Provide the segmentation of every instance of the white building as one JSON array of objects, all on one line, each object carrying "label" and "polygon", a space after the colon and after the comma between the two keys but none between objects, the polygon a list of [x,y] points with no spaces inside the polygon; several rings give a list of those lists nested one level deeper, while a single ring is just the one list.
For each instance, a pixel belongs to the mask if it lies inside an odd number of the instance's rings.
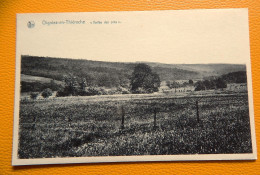
[{"label": "white building", "polygon": [[239,92],[243,91],[247,91],[247,83],[230,83],[226,85],[228,86],[227,87],[226,90],[231,91],[239,91]]}]

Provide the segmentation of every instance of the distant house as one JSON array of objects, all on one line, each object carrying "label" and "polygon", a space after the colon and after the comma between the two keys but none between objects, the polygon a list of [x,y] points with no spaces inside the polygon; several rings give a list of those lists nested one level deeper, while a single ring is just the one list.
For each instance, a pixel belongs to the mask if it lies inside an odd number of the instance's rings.
[{"label": "distant house", "polygon": [[191,92],[195,90],[195,87],[190,85],[183,87],[173,88],[173,89],[176,93],[179,92]]},{"label": "distant house", "polygon": [[230,83],[226,85],[228,86],[227,87],[226,90],[231,91],[235,91],[239,92],[243,91],[247,91],[247,83]]}]

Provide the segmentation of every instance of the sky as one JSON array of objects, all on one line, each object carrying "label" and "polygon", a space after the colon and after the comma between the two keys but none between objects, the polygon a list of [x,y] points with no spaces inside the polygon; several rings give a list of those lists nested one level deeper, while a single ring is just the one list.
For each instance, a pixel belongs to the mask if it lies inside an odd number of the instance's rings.
[{"label": "sky", "polygon": [[[172,64],[221,63],[244,64],[250,61],[249,35],[248,22],[248,13],[247,9],[216,9],[212,10],[188,10],[166,11],[120,12],[97,12],[75,13],[31,14],[17,14],[17,55],[27,55],[56,57],[118,62],[156,62]],[[36,25],[30,29],[27,25],[30,20]],[[78,21],[76,25],[75,21]]]}]

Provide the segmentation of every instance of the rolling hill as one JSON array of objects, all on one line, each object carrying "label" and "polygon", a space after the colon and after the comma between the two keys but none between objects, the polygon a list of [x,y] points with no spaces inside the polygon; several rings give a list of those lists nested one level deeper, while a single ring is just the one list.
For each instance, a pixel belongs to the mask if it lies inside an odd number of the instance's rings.
[{"label": "rolling hill", "polygon": [[[21,74],[23,74],[22,82],[33,83],[35,76],[37,80],[44,80],[36,82],[44,85],[44,81],[51,80],[56,84],[61,84],[60,81],[62,81],[66,75],[71,75],[80,79],[85,78],[88,85],[111,87],[115,87],[120,86],[124,87],[129,85],[129,79],[132,73],[135,65],[140,62],[134,63],[129,63],[109,62],[97,61],[78,59],[56,58],[46,57],[42,57],[23,55],[21,58]],[[153,71],[157,73],[160,77],[161,81],[174,80],[202,79],[211,76],[220,76],[231,72],[244,71],[246,70],[246,66],[237,64],[164,64],[160,63],[144,62],[152,67]]]}]

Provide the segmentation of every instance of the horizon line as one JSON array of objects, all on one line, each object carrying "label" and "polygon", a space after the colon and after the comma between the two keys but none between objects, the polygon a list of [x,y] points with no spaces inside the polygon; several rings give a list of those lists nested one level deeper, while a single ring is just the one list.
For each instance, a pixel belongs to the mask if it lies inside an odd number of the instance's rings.
[{"label": "horizon line", "polygon": [[21,54],[21,58],[22,56],[37,57],[51,58],[58,59],[63,59],[74,60],[78,60],[98,62],[102,62],[117,63],[127,63],[131,64],[140,63],[149,63],[153,64],[152,63],[156,64],[160,63],[158,64],[173,65],[179,65],[183,64],[190,65],[210,65],[219,64],[242,65],[246,65],[246,63],[225,63],[221,62],[217,63],[169,63],[157,62],[141,61],[130,62],[122,61],[110,61],[98,60],[94,60],[83,58],[74,58],[76,57],[72,58],[64,57],[48,56],[38,56],[26,54]]}]

